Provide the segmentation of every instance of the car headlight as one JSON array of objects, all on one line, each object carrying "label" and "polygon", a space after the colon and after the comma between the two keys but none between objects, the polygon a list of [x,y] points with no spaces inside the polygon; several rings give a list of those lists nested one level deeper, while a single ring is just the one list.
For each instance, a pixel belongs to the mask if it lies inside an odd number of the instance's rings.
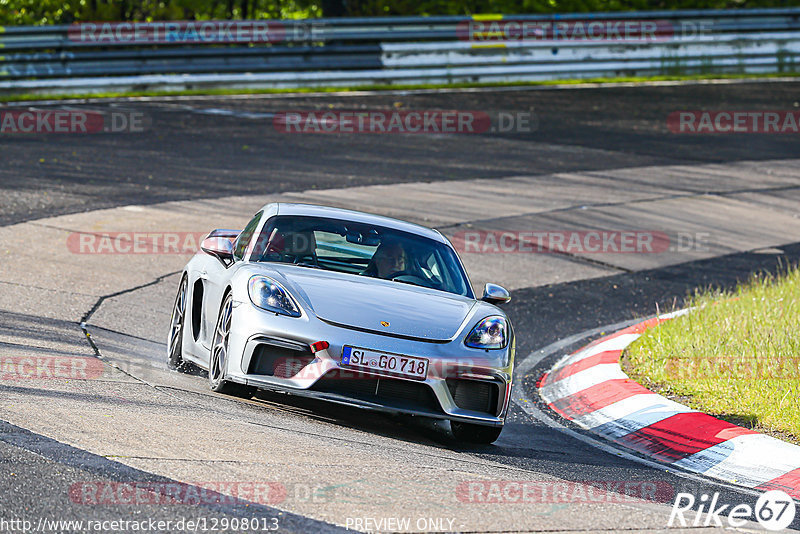
[{"label": "car headlight", "polygon": [[479,322],[471,331],[465,340],[465,344],[469,347],[481,349],[501,349],[505,347],[508,341],[507,330],[507,322],[505,318],[500,316],[490,316]]},{"label": "car headlight", "polygon": [[248,284],[248,290],[249,296],[253,304],[262,309],[279,314],[286,315],[293,317],[299,317],[301,314],[299,307],[286,290],[278,283],[273,279],[263,276],[256,275],[250,278]]}]

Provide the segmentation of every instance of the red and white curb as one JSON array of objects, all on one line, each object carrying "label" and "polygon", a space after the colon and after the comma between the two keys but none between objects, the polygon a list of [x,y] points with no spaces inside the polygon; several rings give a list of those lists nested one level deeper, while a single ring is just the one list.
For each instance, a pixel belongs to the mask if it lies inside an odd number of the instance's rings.
[{"label": "red and white curb", "polygon": [[646,330],[687,311],[683,310],[672,314],[662,315],[627,328],[598,340],[557,362],[538,382],[540,395],[551,409],[580,426],[621,446],[643,454],[660,462],[731,483],[763,491],[778,489],[800,499],[800,447],[715,418],[684,406],[652,392],[632,380],[622,371],[619,362],[623,350],[632,343]]}]

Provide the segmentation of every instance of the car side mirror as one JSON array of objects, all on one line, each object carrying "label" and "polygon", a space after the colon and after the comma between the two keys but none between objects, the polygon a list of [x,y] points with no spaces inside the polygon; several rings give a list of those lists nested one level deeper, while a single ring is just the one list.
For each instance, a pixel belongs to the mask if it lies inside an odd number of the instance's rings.
[{"label": "car side mirror", "polygon": [[484,288],[482,300],[497,305],[509,302],[511,299],[509,292],[501,286],[491,283],[487,283]]},{"label": "car side mirror", "polygon": [[200,247],[202,251],[210,255],[217,257],[224,265],[228,266],[233,260],[233,243],[229,237],[224,237],[210,236],[203,240]]}]

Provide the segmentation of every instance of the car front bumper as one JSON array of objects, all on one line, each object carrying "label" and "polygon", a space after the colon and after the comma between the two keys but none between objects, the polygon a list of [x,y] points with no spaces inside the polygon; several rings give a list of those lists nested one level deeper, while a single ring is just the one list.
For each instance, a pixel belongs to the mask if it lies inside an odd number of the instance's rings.
[{"label": "car front bumper", "polygon": [[[226,379],[260,388],[285,392],[378,411],[401,413],[494,426],[503,426],[510,400],[514,359],[513,331],[509,329],[511,338],[505,349],[483,350],[466,347],[463,342],[464,332],[447,342],[428,342],[366,332],[331,324],[305,314],[297,318],[265,312],[248,302],[236,302],[234,308],[229,350],[232,357],[228,365]],[[345,345],[389,353],[424,358],[429,362],[425,380],[408,378],[374,370],[356,369],[341,364],[342,351]],[[310,345],[320,341],[328,342],[328,348],[314,352]]]}]

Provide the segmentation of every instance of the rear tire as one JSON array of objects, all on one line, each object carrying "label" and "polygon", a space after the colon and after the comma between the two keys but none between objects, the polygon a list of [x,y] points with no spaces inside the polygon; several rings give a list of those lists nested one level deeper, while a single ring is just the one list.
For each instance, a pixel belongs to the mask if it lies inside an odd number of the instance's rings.
[{"label": "rear tire", "polygon": [[503,426],[488,426],[476,424],[451,421],[451,429],[454,436],[459,441],[478,444],[490,444],[496,441],[499,437],[503,429]]},{"label": "rear tire", "polygon": [[187,298],[188,280],[185,274],[181,280],[172,313],[168,338],[167,353],[167,364],[169,369],[181,372],[186,372],[190,369],[188,363],[183,358],[183,339]]},{"label": "rear tire", "polygon": [[210,389],[216,392],[249,399],[255,394],[257,388],[227,381],[225,377],[229,353],[229,341],[233,304],[232,296],[229,292],[223,301],[214,334],[209,362],[208,377]]}]

